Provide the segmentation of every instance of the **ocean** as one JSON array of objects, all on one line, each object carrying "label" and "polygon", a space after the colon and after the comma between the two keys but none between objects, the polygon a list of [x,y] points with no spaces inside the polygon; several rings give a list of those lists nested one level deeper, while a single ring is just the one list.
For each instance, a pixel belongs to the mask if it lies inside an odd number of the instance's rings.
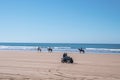
[{"label": "ocean", "polygon": [[79,53],[78,48],[82,48],[84,49],[86,53],[99,53],[103,54],[105,53],[116,54],[120,54],[120,44],[95,44],[79,43],[0,43],[0,50],[20,50],[33,51],[37,51],[38,46],[39,47],[41,48],[43,52],[47,52],[47,48],[49,48],[49,47],[53,49],[53,52],[74,52]]}]

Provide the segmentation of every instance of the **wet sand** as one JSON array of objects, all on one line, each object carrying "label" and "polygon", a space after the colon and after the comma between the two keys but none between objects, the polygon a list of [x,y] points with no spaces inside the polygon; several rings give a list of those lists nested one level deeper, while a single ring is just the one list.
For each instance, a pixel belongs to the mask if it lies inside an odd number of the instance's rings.
[{"label": "wet sand", "polygon": [[62,53],[51,53],[39,52],[21,51],[0,51],[0,80],[120,80],[120,55],[118,54],[82,54],[68,53],[68,55],[72,57],[74,60],[74,64],[69,64],[61,63]]}]

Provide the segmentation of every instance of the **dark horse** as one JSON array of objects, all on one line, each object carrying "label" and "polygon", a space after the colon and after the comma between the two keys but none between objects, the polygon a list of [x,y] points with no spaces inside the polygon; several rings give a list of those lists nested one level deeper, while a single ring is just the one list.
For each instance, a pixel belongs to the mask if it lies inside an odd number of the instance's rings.
[{"label": "dark horse", "polygon": [[41,48],[39,47],[36,49],[41,52]]},{"label": "dark horse", "polygon": [[78,49],[81,54],[81,52],[85,53],[85,51],[81,48]]},{"label": "dark horse", "polygon": [[52,48],[48,48],[48,52],[52,52],[53,51]]}]

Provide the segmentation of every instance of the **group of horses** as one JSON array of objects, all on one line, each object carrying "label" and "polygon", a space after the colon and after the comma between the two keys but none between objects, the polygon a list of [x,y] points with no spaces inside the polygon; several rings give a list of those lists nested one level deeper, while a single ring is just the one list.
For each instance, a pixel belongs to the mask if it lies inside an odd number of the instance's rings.
[{"label": "group of horses", "polygon": [[[51,48],[46,49],[49,51],[47,52],[52,52],[54,50]],[[39,47],[36,49],[41,52],[43,50]]]},{"label": "group of horses", "polygon": [[[81,48],[78,48],[79,52],[81,53],[85,53],[85,50]],[[47,52],[51,52],[50,53],[54,50],[51,48],[46,49],[49,51]],[[37,50],[41,52],[42,51],[40,47],[38,47]]]}]

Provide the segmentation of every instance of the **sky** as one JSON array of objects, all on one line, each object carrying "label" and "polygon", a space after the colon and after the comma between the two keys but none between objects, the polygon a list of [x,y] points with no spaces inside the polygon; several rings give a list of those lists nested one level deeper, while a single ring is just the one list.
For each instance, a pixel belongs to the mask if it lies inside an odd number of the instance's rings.
[{"label": "sky", "polygon": [[0,0],[0,42],[19,42],[38,43],[116,43],[120,43],[120,0]]}]

